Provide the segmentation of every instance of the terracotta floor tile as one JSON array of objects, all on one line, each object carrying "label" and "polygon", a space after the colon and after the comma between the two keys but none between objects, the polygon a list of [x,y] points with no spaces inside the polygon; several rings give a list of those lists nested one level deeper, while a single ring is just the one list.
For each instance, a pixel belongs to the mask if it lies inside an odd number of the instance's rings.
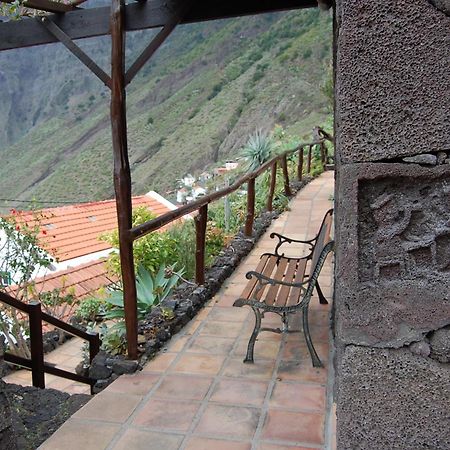
[{"label": "terracotta floor tile", "polygon": [[327,372],[326,368],[314,368],[309,360],[300,362],[294,361],[282,361],[280,363],[277,374],[277,379],[284,381],[288,381],[311,382],[325,385],[327,377]]},{"label": "terracotta floor tile", "polygon": [[223,375],[227,377],[241,377],[254,379],[259,380],[269,380],[272,376],[273,370],[275,365],[275,361],[263,360],[255,360],[255,363],[243,363],[242,359],[236,359],[232,358],[228,363],[224,369]]},{"label": "terracotta floor tile", "polygon": [[[255,360],[264,359],[275,360],[280,350],[281,341],[276,341],[268,340],[264,341],[258,340],[255,344],[254,352],[254,356]],[[242,359],[241,360],[245,357],[247,349],[248,341],[241,339],[232,356]]]},{"label": "terracotta floor tile", "polygon": [[203,400],[214,378],[204,377],[199,377],[184,375],[171,375],[166,376],[155,392],[154,397],[171,399],[194,400]]},{"label": "terracotta floor tile", "polygon": [[107,392],[114,393],[118,393],[136,395],[145,396],[152,389],[159,379],[160,375],[145,373],[137,373],[130,375],[123,375],[116,380],[107,388]]},{"label": "terracotta floor tile", "polygon": [[210,399],[211,402],[238,404],[257,406],[262,406],[268,387],[268,382],[233,378],[226,379],[226,378],[219,381]]},{"label": "terracotta floor tile", "polygon": [[164,348],[169,352],[179,352],[183,350],[192,336],[190,335],[186,335],[182,336],[176,337],[175,338],[166,344]]},{"label": "terracotta floor tile", "polygon": [[221,355],[229,354],[230,353],[235,342],[235,338],[226,338],[210,336],[205,336],[199,335],[192,343],[186,351],[189,353],[201,353]]},{"label": "terracotta floor tile", "polygon": [[112,424],[100,423],[91,423],[84,421],[77,420],[73,418],[63,424],[61,428],[39,447],[40,450],[101,450],[106,449],[108,445],[119,430],[121,426]]},{"label": "terracotta floor tile", "polygon": [[115,450],[178,450],[183,439],[183,435],[174,435],[141,430],[134,428],[129,428],[113,448]]},{"label": "terracotta floor tile", "polygon": [[206,409],[198,425],[195,430],[195,434],[204,434],[222,436],[228,436],[236,438],[252,438],[256,430],[260,414],[260,410],[255,408],[228,406],[209,404]]},{"label": "terracotta floor tile", "polygon": [[325,387],[313,384],[291,383],[277,383],[272,393],[269,405],[271,407],[300,410],[323,411],[325,407],[326,391]]},{"label": "terracotta floor tile", "polygon": [[251,450],[251,445],[250,443],[231,441],[212,439],[197,437],[192,437],[188,442],[185,450]]},{"label": "terracotta floor tile", "polygon": [[211,321],[207,321],[204,325],[199,334],[199,336],[208,336],[223,337],[234,338],[238,336],[242,328],[242,322],[227,322]]},{"label": "terracotta floor tile", "polygon": [[231,322],[236,322],[238,321],[242,322],[248,317],[250,312],[249,308],[242,308],[234,307],[232,308],[213,308],[211,312],[208,317],[208,320]]},{"label": "terracotta floor tile", "polygon": [[262,432],[262,439],[273,440],[277,440],[307,443],[321,445],[324,439],[323,433],[324,423],[324,416],[320,414],[300,412],[289,412],[278,410],[269,410]]},{"label": "terracotta floor tile", "polygon": [[[311,358],[306,344],[303,335],[296,334],[297,339],[286,342],[283,349],[282,356],[283,361],[293,361],[300,362],[306,364],[311,363]],[[329,346],[328,342],[315,342],[313,341],[316,351],[319,357],[323,362],[328,361],[329,351]]]},{"label": "terracotta floor tile", "polygon": [[258,450],[313,450],[313,449],[317,450],[317,447],[313,447],[295,446],[289,446],[279,445],[267,443],[261,443],[258,448]]},{"label": "terracotta floor tile", "polygon": [[96,396],[82,408],[72,416],[79,419],[87,419],[102,420],[112,422],[117,422],[121,423],[125,422],[135,409],[141,400],[141,396],[119,394],[106,391],[96,395]]},{"label": "terracotta floor tile", "polygon": [[193,374],[216,375],[219,371],[225,359],[224,356],[211,355],[191,354],[184,354],[176,364],[176,365],[170,369],[174,372]]},{"label": "terracotta floor tile", "polygon": [[142,372],[144,373],[151,372],[163,372],[168,369],[178,354],[176,353],[160,353],[145,366]]},{"label": "terracotta floor tile", "polygon": [[[225,308],[229,308],[233,307],[234,310],[233,304],[239,296],[240,292],[236,295],[232,295],[224,294],[215,300],[215,306],[218,307]],[[237,309],[239,308],[234,308]]]},{"label": "terracotta floor tile", "polygon": [[191,401],[173,401],[165,399],[155,399],[151,398],[138,413],[133,422],[134,425],[151,428],[157,428],[162,430],[187,431],[191,425],[192,421],[200,406],[200,403]]}]

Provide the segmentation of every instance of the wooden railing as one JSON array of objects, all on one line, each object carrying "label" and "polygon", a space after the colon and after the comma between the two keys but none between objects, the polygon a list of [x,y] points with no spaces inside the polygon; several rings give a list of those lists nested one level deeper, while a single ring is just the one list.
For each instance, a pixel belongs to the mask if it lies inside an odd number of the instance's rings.
[{"label": "wooden railing", "polygon": [[135,240],[168,224],[194,211],[199,211],[195,218],[196,232],[196,284],[204,284],[206,226],[208,211],[208,204],[218,200],[237,190],[247,183],[247,210],[244,231],[246,236],[251,236],[253,231],[253,224],[255,216],[255,179],[270,168],[270,186],[266,206],[268,211],[272,211],[275,191],[278,163],[282,168],[285,195],[289,197],[292,195],[290,186],[288,166],[288,156],[292,154],[298,154],[297,171],[297,178],[301,182],[304,172],[304,154],[306,149],[306,174],[311,173],[313,147],[320,145],[321,164],[325,167],[328,157],[324,138],[314,142],[301,144],[295,148],[273,158],[255,170],[243,176],[230,186],[202,197],[145,223],[134,227],[130,230],[131,238]]},{"label": "wooden railing", "polygon": [[333,142],[333,137],[317,126],[314,130],[314,142],[304,143],[291,150],[276,156],[252,172],[243,176],[232,185],[207,195],[156,218],[138,226],[128,227],[130,219],[127,209],[119,213],[119,237],[121,253],[121,259],[122,277],[124,289],[124,299],[125,319],[127,332],[128,356],[133,359],[137,358],[137,315],[135,278],[132,251],[132,245],[134,241],[194,211],[199,211],[195,217],[196,239],[196,261],[195,280],[197,284],[202,285],[205,281],[205,258],[206,230],[208,211],[208,204],[223,198],[247,184],[247,210],[244,231],[247,236],[251,236],[253,232],[253,224],[255,216],[255,179],[265,171],[270,170],[270,186],[266,206],[268,211],[272,211],[278,164],[282,169],[284,184],[284,192],[287,196],[291,196],[288,166],[288,155],[297,154],[297,177],[300,182],[304,174],[305,156],[306,158],[306,175],[311,172],[314,146],[320,146],[320,157],[323,167],[328,163],[328,155],[325,141]]},{"label": "wooden railing", "polygon": [[37,302],[24,303],[0,291],[0,302],[13,308],[19,310],[28,315],[29,319],[29,327],[30,349],[31,357],[30,359],[15,355],[9,352],[4,352],[4,361],[32,370],[32,383],[34,387],[45,388],[45,373],[68,379],[90,385],[92,394],[92,388],[96,381],[88,377],[82,376],[53,366],[44,361],[43,334],[43,321],[65,331],[70,334],[81,338],[89,342],[89,357],[90,363],[99,351],[100,347],[100,341],[98,333],[92,332],[85,332],[46,313],[41,310],[41,304]]}]

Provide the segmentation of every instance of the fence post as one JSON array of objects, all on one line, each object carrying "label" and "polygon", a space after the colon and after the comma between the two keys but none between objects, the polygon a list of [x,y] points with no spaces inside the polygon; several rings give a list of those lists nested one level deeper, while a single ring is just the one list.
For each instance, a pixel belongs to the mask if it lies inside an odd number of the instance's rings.
[{"label": "fence post", "polygon": [[35,301],[33,301],[28,304],[29,310],[30,346],[31,350],[32,380],[33,386],[44,389],[45,387],[44,362],[43,339],[42,327],[41,304]]},{"label": "fence post", "polygon": [[307,162],[307,174],[310,174],[311,170],[312,152],[313,145],[309,145],[308,151]]},{"label": "fence post", "polygon": [[298,160],[297,173],[298,181],[302,181],[303,170],[304,154],[304,148],[302,145],[299,149]]},{"label": "fence post", "polygon": [[89,341],[89,360],[91,364],[93,360],[98,353],[100,349],[100,347],[101,341],[100,343],[99,333],[92,331],[87,331],[87,334],[90,336]]},{"label": "fence post", "polygon": [[276,184],[277,166],[277,161],[275,161],[273,165],[271,167],[270,184],[268,197],[267,202],[267,210],[271,212],[273,209],[273,199],[275,191]]},{"label": "fence post", "polygon": [[245,225],[245,235],[251,237],[253,232],[253,226],[255,210],[255,178],[251,178],[248,182],[247,199],[247,213]]},{"label": "fence post", "polygon": [[196,284],[203,285],[205,281],[205,250],[206,232],[207,224],[208,208],[207,204],[201,207],[200,207],[198,215],[195,217],[196,239]]},{"label": "fence post", "polygon": [[289,181],[288,166],[287,161],[287,157],[286,153],[282,155],[281,161],[284,179],[284,187],[285,195],[289,198],[292,194],[290,188]]}]

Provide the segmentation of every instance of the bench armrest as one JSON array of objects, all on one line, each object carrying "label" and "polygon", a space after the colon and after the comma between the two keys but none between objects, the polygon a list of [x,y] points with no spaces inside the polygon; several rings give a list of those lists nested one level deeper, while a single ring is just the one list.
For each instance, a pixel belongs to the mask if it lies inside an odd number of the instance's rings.
[{"label": "bench armrest", "polygon": [[282,245],[286,243],[290,244],[291,243],[298,243],[303,244],[311,246],[310,247],[311,252],[309,256],[312,254],[316,240],[317,240],[317,236],[314,238],[310,240],[298,240],[287,237],[275,232],[274,232],[270,234],[270,238],[277,238],[278,242],[275,248],[274,252],[276,256],[284,256],[284,253],[280,254],[279,250]]}]

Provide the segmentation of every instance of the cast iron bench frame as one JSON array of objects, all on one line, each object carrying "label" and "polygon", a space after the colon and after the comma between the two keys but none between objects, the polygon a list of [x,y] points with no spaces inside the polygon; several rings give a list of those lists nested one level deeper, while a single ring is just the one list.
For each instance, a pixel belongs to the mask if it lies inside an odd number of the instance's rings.
[{"label": "cast iron bench frame", "polygon": [[[324,367],[316,352],[310,335],[308,319],[308,306],[315,287],[321,304],[329,304],[322,292],[318,283],[318,277],[328,254],[335,248],[330,236],[332,223],[333,208],[326,212],[318,233],[313,239],[303,241],[294,239],[275,233],[270,234],[271,238],[277,237],[279,241],[275,248],[274,253],[264,253],[255,271],[249,271],[245,277],[250,280],[239,298],[234,302],[233,306],[240,307],[247,305],[251,307],[255,315],[255,326],[249,340],[246,356],[243,362],[255,362],[253,357],[255,342],[260,331],[285,332],[291,332],[288,327],[288,315],[302,310],[303,328],[305,338],[312,361],[313,367]],[[310,253],[303,257],[288,257],[279,253],[281,246],[287,243],[297,243],[310,245]],[[265,312],[272,312],[280,315],[282,322],[282,329],[261,328],[261,320]]]}]

